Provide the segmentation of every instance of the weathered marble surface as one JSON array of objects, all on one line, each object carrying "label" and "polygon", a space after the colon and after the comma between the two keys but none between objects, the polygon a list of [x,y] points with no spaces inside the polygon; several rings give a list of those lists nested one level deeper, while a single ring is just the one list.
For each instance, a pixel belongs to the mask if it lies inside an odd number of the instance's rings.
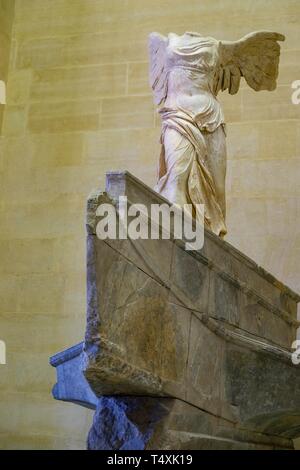
[{"label": "weathered marble surface", "polygon": [[150,84],[153,90],[155,103],[162,106],[158,109],[162,119],[161,150],[156,190],[170,201],[181,206],[189,203],[195,217],[198,217],[197,204],[204,204],[204,218],[206,227],[222,238],[226,233],[226,212],[225,189],[226,163],[226,137],[224,116],[217,96],[218,92],[227,90],[232,95],[238,93],[242,78],[255,91],[276,89],[280,51],[279,41],[285,41],[283,34],[267,31],[258,31],[249,34],[237,41],[216,40],[212,37],[193,32],[185,32],[182,36],[171,32],[166,36],[156,33],[150,33],[149,40]]},{"label": "weathered marble surface", "polygon": [[[95,212],[101,202],[116,201],[119,195],[127,195],[129,203],[142,202],[147,206],[154,202],[158,203],[166,201],[130,174],[116,172],[108,174],[106,192],[93,194],[88,200],[87,229],[87,266],[88,286],[86,335],[84,346],[56,356],[53,365],[59,364],[60,372],[55,390],[55,397],[97,408],[88,443],[89,448],[161,448],[292,448],[292,438],[300,436],[300,369],[292,364],[290,350],[298,325],[296,318],[297,295],[233,247],[206,230],[204,248],[198,252],[186,252],[182,241],[174,240],[114,240],[100,241],[95,234],[97,219]],[[124,430],[126,438],[118,440],[119,427]],[[103,427],[104,416],[113,424]],[[84,391],[83,383],[89,391]]]}]

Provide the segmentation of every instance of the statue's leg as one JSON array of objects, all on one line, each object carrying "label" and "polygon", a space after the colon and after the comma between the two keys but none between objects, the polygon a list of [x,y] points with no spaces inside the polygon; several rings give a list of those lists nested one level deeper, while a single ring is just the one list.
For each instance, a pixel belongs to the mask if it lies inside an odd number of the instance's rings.
[{"label": "statue's leg", "polygon": [[225,219],[226,215],[225,183],[226,171],[226,162],[227,158],[226,149],[226,138],[224,130],[222,126],[219,126],[215,131],[211,133],[207,132],[203,133],[206,143],[208,152],[207,153],[207,164],[211,174],[214,181],[217,198]]},{"label": "statue's leg", "polygon": [[189,203],[187,188],[188,179],[195,149],[187,139],[175,130],[167,128],[165,132],[164,137],[164,141],[166,173],[159,181],[157,185],[156,190],[172,203],[182,206]]}]

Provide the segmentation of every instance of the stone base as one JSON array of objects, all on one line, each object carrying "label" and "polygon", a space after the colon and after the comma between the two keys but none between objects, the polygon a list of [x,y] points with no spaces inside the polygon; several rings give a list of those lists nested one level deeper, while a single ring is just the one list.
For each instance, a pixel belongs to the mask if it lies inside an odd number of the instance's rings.
[{"label": "stone base", "polygon": [[198,251],[186,251],[184,240],[99,240],[95,233],[98,219],[96,212],[98,205],[109,202],[117,206],[118,196],[127,195],[129,204],[142,203],[149,208],[151,204],[169,203],[128,173],[108,173],[106,192],[95,193],[88,201],[87,228],[87,324],[85,342],[55,356],[51,362],[58,370],[58,382],[54,389],[54,397],[96,408],[94,422],[88,438],[88,448],[93,449],[264,449],[293,448],[292,439],[300,435],[300,368],[292,364],[291,349],[298,326],[296,312],[299,296],[229,244],[206,230],[204,247]]},{"label": "stone base", "polygon": [[239,429],[226,421],[204,412],[180,400],[164,398],[159,399],[148,397],[102,397],[99,401],[94,417],[93,424],[88,437],[88,449],[93,450],[224,450],[267,450],[282,449],[289,450],[294,448],[292,440]]}]

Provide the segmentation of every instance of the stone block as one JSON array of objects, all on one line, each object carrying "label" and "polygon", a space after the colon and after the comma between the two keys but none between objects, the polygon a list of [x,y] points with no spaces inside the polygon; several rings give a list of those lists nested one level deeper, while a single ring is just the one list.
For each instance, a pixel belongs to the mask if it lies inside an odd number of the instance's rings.
[{"label": "stone block", "polygon": [[173,302],[200,312],[208,312],[208,306],[210,275],[210,271],[205,259],[201,261],[192,254],[194,253],[185,250],[184,246],[174,243],[171,269],[170,284],[170,298]]},{"label": "stone block", "polygon": [[235,283],[230,281],[219,274],[211,272],[210,277],[209,309],[209,314],[220,320],[232,325],[238,326],[240,325],[241,309],[241,292]]},{"label": "stone block", "polygon": [[95,130],[99,128],[100,101],[94,100],[80,100],[76,101],[62,101],[55,103],[35,103],[30,105],[28,113],[28,124],[27,124],[29,132],[34,134],[39,133],[53,133]]},{"label": "stone block", "polygon": [[103,97],[123,95],[125,91],[127,69],[125,64],[110,65],[87,65],[83,67],[57,68],[34,70],[32,79],[32,83],[30,93],[30,99],[33,101],[52,101],[83,100],[94,99],[97,97]]},{"label": "stone block", "polygon": [[141,94],[143,95],[149,93],[148,72],[149,66],[147,62],[142,62],[138,63],[128,63],[128,94],[137,95]]},{"label": "stone block", "polygon": [[[295,319],[296,307],[300,297],[241,252],[206,229],[203,249],[196,251],[186,251],[184,240],[174,240],[172,229],[168,240],[100,240],[97,236],[97,206],[108,202],[117,207],[119,196],[127,196],[129,206],[134,203],[144,203],[148,212],[153,203],[167,203],[164,199],[127,172],[112,172],[107,175],[106,192],[96,191],[89,196],[87,211],[87,323],[84,345],[62,353],[54,359],[53,365],[59,365],[58,382],[54,389],[55,398],[76,401],[76,396],[97,397],[97,403],[91,398],[77,401],[85,406],[97,407],[88,440],[89,449],[287,449],[293,447],[291,439],[300,435],[299,369],[292,363],[290,348],[298,325]],[[296,384],[291,391],[290,383]]]}]

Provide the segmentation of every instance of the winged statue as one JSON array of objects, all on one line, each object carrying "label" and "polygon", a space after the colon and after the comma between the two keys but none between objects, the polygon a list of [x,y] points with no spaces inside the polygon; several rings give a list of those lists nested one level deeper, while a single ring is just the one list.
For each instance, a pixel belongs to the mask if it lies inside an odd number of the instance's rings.
[{"label": "winged statue", "polygon": [[223,112],[217,97],[219,92],[227,90],[231,94],[236,94],[239,90],[242,77],[254,91],[275,90],[278,73],[280,50],[279,41],[284,41],[285,37],[280,33],[265,31],[257,31],[249,34],[237,41],[223,41],[192,32],[187,32],[182,35],[171,33],[166,37],[158,33],[149,34],[150,84],[153,90],[155,103],[159,106],[159,112],[162,118],[161,153],[159,162],[158,181],[155,189],[171,202],[182,207],[190,207],[193,217],[198,217],[197,204],[204,204],[204,218],[205,226],[219,236],[223,238],[227,231],[225,222],[226,214],[225,187],[226,165],[226,130]]}]

